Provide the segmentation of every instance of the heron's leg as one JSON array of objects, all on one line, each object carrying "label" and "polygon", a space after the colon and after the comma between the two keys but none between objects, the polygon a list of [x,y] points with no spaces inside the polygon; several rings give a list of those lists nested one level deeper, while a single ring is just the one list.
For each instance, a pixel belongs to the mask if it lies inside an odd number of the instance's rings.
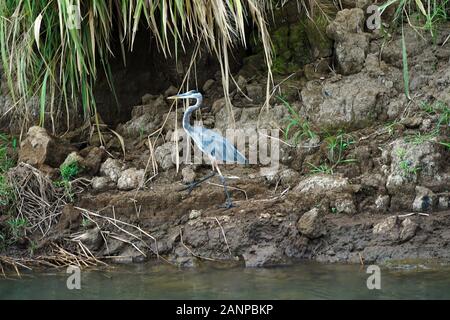
[{"label": "heron's leg", "polygon": [[224,205],[220,207],[223,207],[227,209],[234,207],[229,192],[227,188],[226,181],[219,168],[216,162],[215,165],[216,169],[219,174],[220,179],[223,185],[225,194],[226,196],[226,201]]},{"label": "heron's leg", "polygon": [[188,190],[188,194],[190,194],[195,187],[196,187],[205,181],[215,176],[216,172],[214,171],[213,171],[208,175],[206,176],[201,179],[188,184],[187,186],[179,190],[180,191]]}]

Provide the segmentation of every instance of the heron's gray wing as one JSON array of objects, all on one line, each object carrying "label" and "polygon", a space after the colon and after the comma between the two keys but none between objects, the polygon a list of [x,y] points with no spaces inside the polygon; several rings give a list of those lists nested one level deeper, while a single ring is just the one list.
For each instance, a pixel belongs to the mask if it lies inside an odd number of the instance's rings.
[{"label": "heron's gray wing", "polygon": [[230,163],[235,163],[244,164],[248,163],[247,159],[225,138],[218,133],[212,130],[207,129],[202,127],[193,127],[193,131],[191,132],[191,136],[201,151],[220,161]]}]

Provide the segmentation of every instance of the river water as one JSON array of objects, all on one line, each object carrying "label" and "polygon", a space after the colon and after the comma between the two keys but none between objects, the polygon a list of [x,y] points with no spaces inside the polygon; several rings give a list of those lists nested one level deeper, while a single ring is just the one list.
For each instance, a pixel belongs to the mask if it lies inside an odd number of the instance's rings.
[{"label": "river water", "polygon": [[192,269],[180,269],[168,266],[142,264],[116,267],[112,270],[81,271],[81,290],[68,290],[66,282],[69,275],[64,271],[31,272],[23,273],[21,278],[11,275],[6,279],[0,277],[0,299],[450,299],[450,271],[449,267],[429,268],[418,265],[404,266],[400,269],[394,268],[382,268],[380,273],[381,289],[368,290],[367,285],[368,274],[366,267],[351,265],[327,265],[307,263],[284,267],[253,269],[236,267],[223,269],[211,267]]}]

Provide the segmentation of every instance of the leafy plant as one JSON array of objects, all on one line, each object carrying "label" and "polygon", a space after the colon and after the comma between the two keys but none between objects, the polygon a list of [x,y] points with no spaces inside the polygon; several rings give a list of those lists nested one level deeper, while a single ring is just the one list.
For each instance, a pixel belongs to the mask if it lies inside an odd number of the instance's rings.
[{"label": "leafy plant", "polygon": [[80,168],[77,162],[78,161],[73,161],[67,164],[63,164],[60,168],[60,173],[63,180],[69,181],[79,174]]},{"label": "leafy plant", "polygon": [[333,168],[341,164],[348,163],[357,161],[354,159],[344,159],[345,153],[351,145],[355,143],[351,136],[340,131],[335,135],[330,135],[325,138],[325,141],[327,149],[327,156],[329,161],[332,165]]},{"label": "leafy plant", "polygon": [[309,122],[301,118],[300,116],[284,98],[280,96],[276,97],[282,102],[289,112],[289,118],[287,119],[288,123],[286,128],[284,131],[285,139],[288,140],[289,138],[289,134],[293,129],[295,132],[293,136],[294,144],[296,144],[300,141],[306,138],[310,138],[311,139],[316,137],[317,135],[311,128]]},{"label": "leafy plant", "polygon": [[10,234],[10,237],[13,242],[15,242],[21,239],[25,236],[26,232],[26,228],[28,224],[27,220],[23,218],[17,217],[13,218],[10,218],[7,222]]},{"label": "leafy plant", "polygon": [[75,160],[71,162],[66,164],[61,165],[60,170],[61,180],[56,181],[54,182],[55,186],[64,188],[66,194],[72,202],[73,200],[73,196],[71,180],[78,175],[80,171],[80,167],[77,161]]},{"label": "leafy plant", "polygon": [[328,164],[324,164],[317,166],[313,165],[315,164],[308,163],[308,164],[311,168],[310,172],[314,174],[315,173],[319,173],[332,175],[333,173],[333,168],[327,165]]}]

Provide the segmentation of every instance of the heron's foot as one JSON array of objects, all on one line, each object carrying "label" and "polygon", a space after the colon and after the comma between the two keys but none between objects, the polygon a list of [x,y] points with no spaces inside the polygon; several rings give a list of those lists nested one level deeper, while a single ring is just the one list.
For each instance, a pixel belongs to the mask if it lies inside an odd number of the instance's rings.
[{"label": "heron's foot", "polygon": [[186,190],[188,191],[187,194],[190,195],[194,188],[198,187],[199,183],[194,181],[195,182],[193,182],[186,184],[186,186],[178,190],[178,192],[181,192]]},{"label": "heron's foot", "polygon": [[235,207],[237,206],[233,204],[231,200],[228,200],[225,202],[226,203],[218,207],[221,208],[230,209]]}]

